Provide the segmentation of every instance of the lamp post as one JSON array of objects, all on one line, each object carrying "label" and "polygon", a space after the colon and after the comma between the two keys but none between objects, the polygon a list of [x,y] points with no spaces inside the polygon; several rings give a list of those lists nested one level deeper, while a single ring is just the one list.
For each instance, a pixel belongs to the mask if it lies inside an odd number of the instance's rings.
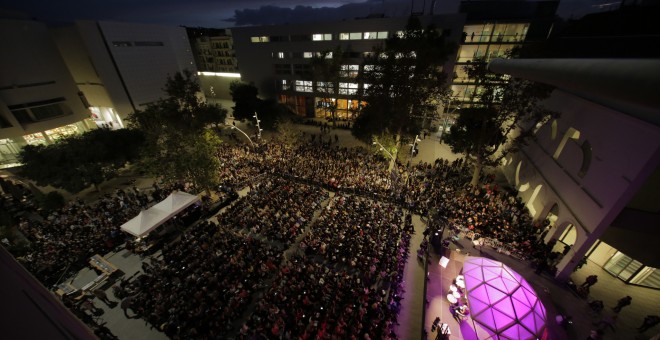
[{"label": "lamp post", "polygon": [[440,141],[442,141],[442,137],[447,127],[448,120],[449,116],[455,112],[456,111],[461,109],[460,105],[459,105],[455,107],[450,111],[450,106],[453,100],[451,97],[447,100],[447,104],[445,107],[443,111],[444,111],[442,119],[442,128],[441,132],[439,136]]},{"label": "lamp post", "polygon": [[379,146],[380,150],[386,153],[390,159],[391,160],[391,164],[393,164],[392,168],[390,170],[392,178],[393,187],[396,187],[396,184],[400,184],[400,180],[399,173],[396,163],[396,159],[390,152],[386,150],[384,146],[377,141],[373,141],[372,145],[376,145]]},{"label": "lamp post", "polygon": [[252,146],[253,147],[255,147],[255,145],[254,143],[248,135],[242,130],[236,126],[234,125],[227,125],[233,130],[237,130],[241,133],[248,139]]},{"label": "lamp post", "polygon": [[421,142],[420,138],[419,140],[419,135],[416,135],[414,140],[412,144],[409,144],[411,147],[410,159],[409,160],[408,166],[409,168],[412,164],[412,159],[414,155],[414,152],[419,142]]},{"label": "lamp post", "polygon": [[264,130],[260,128],[260,119],[259,121],[256,111],[253,117],[254,117],[256,121],[257,131],[257,137],[260,141],[261,137],[261,132]]},{"label": "lamp post", "polygon": [[388,151],[386,150],[384,146],[377,141],[373,141],[372,145],[377,145],[380,147],[380,151],[384,151],[390,158],[390,159],[394,161],[395,167],[396,165],[396,160],[395,160],[393,155]]}]

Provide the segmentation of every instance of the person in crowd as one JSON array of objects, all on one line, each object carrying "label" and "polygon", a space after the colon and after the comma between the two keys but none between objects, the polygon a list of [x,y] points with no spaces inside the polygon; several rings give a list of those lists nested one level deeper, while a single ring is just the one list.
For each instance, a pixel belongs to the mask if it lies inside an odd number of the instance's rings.
[{"label": "person in crowd", "polygon": [[613,309],[615,313],[619,313],[621,310],[623,308],[631,304],[632,298],[633,297],[627,296],[618,300],[617,304]]},{"label": "person in crowd", "polygon": [[654,315],[647,315],[644,319],[642,325],[636,329],[641,333],[642,333],[649,329],[654,327],[655,326],[660,323],[660,316]]}]

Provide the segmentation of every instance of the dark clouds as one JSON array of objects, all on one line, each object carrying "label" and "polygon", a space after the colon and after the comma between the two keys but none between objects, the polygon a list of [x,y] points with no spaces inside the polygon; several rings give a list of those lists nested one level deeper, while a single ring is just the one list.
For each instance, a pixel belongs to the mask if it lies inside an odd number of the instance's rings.
[{"label": "dark clouds", "polygon": [[296,6],[293,8],[286,8],[274,6],[263,6],[257,9],[248,9],[236,10],[234,17],[226,21],[233,21],[236,26],[251,25],[264,25],[317,21],[321,20],[326,21],[335,21],[350,18],[367,16],[373,13],[382,13],[382,5],[370,3],[359,3],[357,4],[349,4],[338,7],[339,8],[325,7],[317,8],[309,6]]},{"label": "dark clouds", "polygon": [[[15,10],[27,13],[29,17],[45,22],[64,22],[76,20],[101,20],[174,25],[213,27],[228,27],[236,25],[260,25],[316,21],[329,21],[364,17],[370,14],[383,13],[387,16],[404,16],[410,13],[412,3],[415,7],[414,12],[421,12],[424,4],[428,14],[431,0],[104,0],[0,0],[0,17],[3,9]],[[571,13],[578,16],[587,12],[599,10],[593,6],[613,0],[562,0],[559,13],[568,17]],[[442,13],[458,0],[437,0],[435,13]]]}]

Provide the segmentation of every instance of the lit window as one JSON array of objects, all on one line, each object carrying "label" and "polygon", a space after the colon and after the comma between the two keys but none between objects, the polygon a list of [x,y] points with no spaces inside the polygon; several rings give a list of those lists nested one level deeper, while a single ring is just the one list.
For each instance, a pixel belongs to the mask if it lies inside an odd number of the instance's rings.
[{"label": "lit window", "polygon": [[359,65],[341,65],[341,76],[344,77],[348,77],[352,78],[357,77],[359,69]]},{"label": "lit window", "polygon": [[341,40],[349,40],[350,38],[350,34],[348,33],[340,33],[339,38]]},{"label": "lit window", "polygon": [[316,83],[317,89],[317,91],[321,93],[334,93],[334,84],[330,82],[318,82]]},{"label": "lit window", "polygon": [[328,41],[332,40],[332,34],[325,33],[327,34],[313,34],[312,36],[312,40],[315,41]]},{"label": "lit window", "polygon": [[364,38],[365,40],[370,39],[377,39],[377,32],[364,32]]},{"label": "lit window", "polygon": [[339,83],[339,94],[342,95],[353,95],[357,94],[358,87],[358,83]]},{"label": "lit window", "polygon": [[312,81],[295,80],[296,87],[296,91],[299,92],[313,92],[313,90]]},{"label": "lit window", "polygon": [[332,59],[333,57],[333,52],[327,52],[325,56],[326,59]]},{"label": "lit window", "polygon": [[399,38],[403,38],[404,36],[404,31],[398,31],[394,34]]},{"label": "lit window", "polygon": [[388,35],[388,32],[386,31],[380,31],[382,32],[377,32],[377,38],[380,39],[387,39]]},{"label": "lit window", "polygon": [[285,53],[283,52],[278,52],[277,55],[278,59],[284,59],[285,57]]},{"label": "lit window", "polygon": [[270,40],[268,36],[258,36],[254,37],[251,37],[251,41],[252,43],[269,42],[269,40]]},{"label": "lit window", "polygon": [[286,82],[288,81],[284,79],[282,80],[281,81],[281,88],[283,91],[290,90],[290,85]]},{"label": "lit window", "polygon": [[361,40],[362,38],[362,33],[358,32],[353,32],[355,33],[350,33],[350,40]]},{"label": "lit window", "polygon": [[311,58],[313,57],[313,53],[311,52],[304,52],[303,55],[304,58]]}]

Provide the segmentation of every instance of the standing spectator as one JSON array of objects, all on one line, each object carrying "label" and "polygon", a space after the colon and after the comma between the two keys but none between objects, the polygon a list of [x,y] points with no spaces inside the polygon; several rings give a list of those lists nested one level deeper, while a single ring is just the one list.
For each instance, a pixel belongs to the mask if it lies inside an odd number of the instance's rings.
[{"label": "standing spectator", "polygon": [[660,317],[656,315],[647,315],[644,320],[643,323],[638,329],[639,332],[642,333],[651,328],[660,323]]},{"label": "standing spectator", "polygon": [[616,323],[618,316],[619,315],[615,314],[610,316],[602,318],[599,322],[593,323],[596,326],[598,326],[599,330],[604,331],[606,327],[610,328],[615,332],[614,324]]},{"label": "standing spectator", "polygon": [[626,297],[620,299],[617,304],[613,309],[616,313],[619,313],[623,307],[627,306],[631,304],[632,299],[630,296],[626,296]]},{"label": "standing spectator", "polygon": [[116,302],[110,300],[105,292],[101,289],[95,289],[93,292],[93,293],[97,298],[105,303],[112,308],[115,306],[116,306]]},{"label": "standing spectator", "polygon": [[591,275],[587,277],[585,281],[581,286],[582,287],[590,288],[592,286],[596,283],[597,283],[598,279],[597,275]]}]

